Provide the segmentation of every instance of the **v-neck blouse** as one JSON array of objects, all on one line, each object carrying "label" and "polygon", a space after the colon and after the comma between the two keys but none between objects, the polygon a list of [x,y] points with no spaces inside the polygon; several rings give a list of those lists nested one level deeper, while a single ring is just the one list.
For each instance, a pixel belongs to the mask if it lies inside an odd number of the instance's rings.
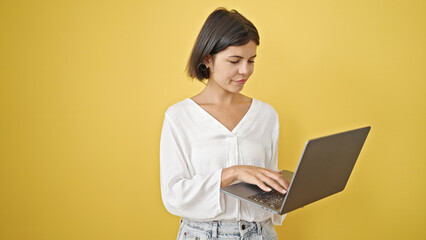
[{"label": "v-neck blouse", "polygon": [[241,220],[252,221],[262,221],[272,217],[274,224],[281,224],[285,216],[275,215],[260,208],[220,192],[222,169],[235,165],[252,165],[277,170],[278,160],[278,150],[279,126],[278,115],[272,106],[254,98],[248,111],[232,131],[227,128],[191,99],[188,98],[169,107],[165,113],[160,142],[160,170],[161,190],[163,202],[167,210],[174,215],[201,221],[237,221]]},{"label": "v-neck blouse", "polygon": [[240,125],[240,124],[244,123],[247,115],[249,115],[253,108],[255,108],[255,106],[254,106],[257,102],[253,97],[253,99],[248,110],[241,120],[239,122],[232,130],[233,131],[230,130],[205,110],[198,104],[196,102],[189,98],[185,99],[186,100],[195,105],[195,108],[198,108],[200,111],[202,115],[203,113],[206,117],[207,118],[211,118],[213,123],[214,121],[218,127],[219,128],[223,128],[225,132],[229,132],[234,134],[238,129]]}]

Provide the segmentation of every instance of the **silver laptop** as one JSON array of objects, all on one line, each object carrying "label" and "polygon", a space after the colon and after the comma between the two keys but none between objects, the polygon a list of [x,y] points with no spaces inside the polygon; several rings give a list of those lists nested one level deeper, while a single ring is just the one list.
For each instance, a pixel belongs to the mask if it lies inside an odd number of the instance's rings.
[{"label": "silver laptop", "polygon": [[286,170],[282,171],[283,175],[290,183],[287,193],[283,194],[273,190],[269,192],[265,192],[255,185],[242,182],[222,188],[221,191],[232,196],[259,206],[276,214],[284,214],[331,195],[342,191],[345,187],[371,127],[368,127],[352,130],[307,141],[302,155],[295,173]]}]

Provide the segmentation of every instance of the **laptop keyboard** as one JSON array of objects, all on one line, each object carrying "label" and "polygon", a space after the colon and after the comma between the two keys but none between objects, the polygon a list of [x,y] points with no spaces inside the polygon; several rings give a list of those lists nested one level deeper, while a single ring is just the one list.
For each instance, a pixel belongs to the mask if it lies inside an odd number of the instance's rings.
[{"label": "laptop keyboard", "polygon": [[269,207],[275,209],[277,209],[281,207],[284,200],[285,194],[282,194],[275,190],[273,190],[269,192],[263,192],[247,197],[250,199],[261,204]]}]

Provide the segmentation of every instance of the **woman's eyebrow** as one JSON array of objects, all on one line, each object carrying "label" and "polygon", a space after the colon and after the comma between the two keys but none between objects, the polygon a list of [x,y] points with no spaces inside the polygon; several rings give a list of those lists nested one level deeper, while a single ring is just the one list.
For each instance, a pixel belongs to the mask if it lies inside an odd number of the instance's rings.
[{"label": "woman's eyebrow", "polygon": [[[237,55],[233,55],[228,57],[234,57],[242,59],[244,57]],[[255,56],[253,56],[249,58],[254,58],[258,55],[253,55]]]}]

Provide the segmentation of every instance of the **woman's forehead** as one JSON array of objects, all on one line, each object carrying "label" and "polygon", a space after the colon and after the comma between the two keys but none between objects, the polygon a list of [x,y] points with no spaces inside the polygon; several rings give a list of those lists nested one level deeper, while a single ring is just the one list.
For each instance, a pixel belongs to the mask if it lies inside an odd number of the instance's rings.
[{"label": "woman's forehead", "polygon": [[257,45],[256,44],[254,41],[249,41],[247,44],[239,46],[230,46],[221,52],[219,53],[221,53],[227,57],[235,56],[246,57],[250,58],[255,56],[256,54]]}]

